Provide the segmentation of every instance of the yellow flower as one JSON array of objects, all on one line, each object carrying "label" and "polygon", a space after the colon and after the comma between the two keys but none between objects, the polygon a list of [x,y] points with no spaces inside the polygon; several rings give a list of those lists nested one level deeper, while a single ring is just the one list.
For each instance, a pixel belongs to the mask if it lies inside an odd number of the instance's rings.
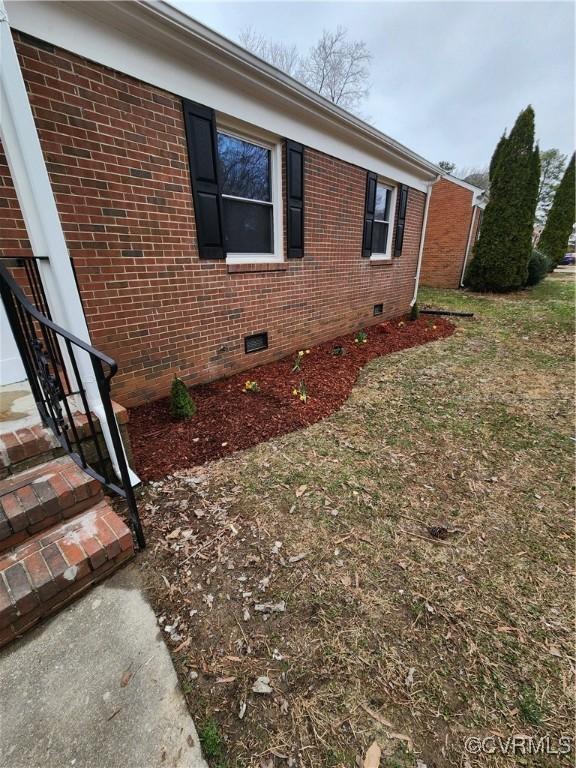
[{"label": "yellow flower", "polygon": [[306,354],[310,354],[310,349],[306,349],[305,352]]},{"label": "yellow flower", "polygon": [[365,337],[362,341],[363,343],[367,343],[367,339]]},{"label": "yellow flower", "polygon": [[294,388],[292,391],[292,393],[294,396],[298,395],[298,391]]},{"label": "yellow flower", "polygon": [[398,324],[399,327],[401,327],[405,325],[406,324],[402,321],[401,320]]},{"label": "yellow flower", "polygon": [[432,329],[436,329],[438,327],[436,325],[432,325]]}]

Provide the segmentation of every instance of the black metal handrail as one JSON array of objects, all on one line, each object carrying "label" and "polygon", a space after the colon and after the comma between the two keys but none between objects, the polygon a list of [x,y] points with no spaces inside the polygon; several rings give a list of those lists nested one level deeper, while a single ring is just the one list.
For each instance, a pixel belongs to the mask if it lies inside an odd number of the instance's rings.
[{"label": "black metal handrail", "polygon": [[[114,359],[101,352],[58,325],[38,306],[49,310],[37,268],[27,271],[30,291],[37,306],[33,305],[5,267],[0,262],[0,293],[37,407],[44,424],[51,429],[64,451],[88,474],[96,479],[111,491],[126,500],[130,525],[138,546],[144,549],[145,541],[120,434],[114,413],[110,392],[110,381],[117,371],[117,365]],[[89,355],[120,475],[120,483],[115,477],[104,441],[99,439],[97,426],[88,403],[88,399],[78,364],[77,349]],[[90,436],[81,438],[75,413],[85,417]],[[75,383],[74,388],[64,358],[68,358]],[[80,405],[75,396],[79,396],[83,411],[78,409]]]}]

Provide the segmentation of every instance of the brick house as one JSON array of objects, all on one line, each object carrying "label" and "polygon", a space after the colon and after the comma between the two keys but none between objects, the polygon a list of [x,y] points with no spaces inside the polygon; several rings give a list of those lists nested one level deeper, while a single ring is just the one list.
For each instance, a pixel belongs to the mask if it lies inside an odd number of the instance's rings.
[{"label": "brick house", "polygon": [[[292,351],[406,312],[414,300],[429,189],[440,173],[437,167],[165,3],[7,2],[7,9],[20,65],[69,254],[73,259],[86,325],[92,344],[118,361],[113,394],[125,406],[164,396],[175,373],[193,385],[284,356]],[[2,253],[20,257],[33,252],[7,163],[1,157]]]},{"label": "brick house", "polygon": [[442,288],[458,288],[462,286],[466,267],[479,234],[483,210],[485,206],[484,192],[479,188],[455,177],[445,174],[433,187],[430,201],[420,277],[420,283],[427,286]]},{"label": "brick house", "polygon": [[[133,488],[140,481],[131,469],[125,407],[166,395],[175,374],[193,385],[279,358],[296,350],[407,312],[416,299],[431,188],[441,169],[163,2],[7,2],[7,13],[0,0],[0,142],[0,647],[116,569],[146,543]],[[120,516],[103,493],[124,497],[126,503]]]}]

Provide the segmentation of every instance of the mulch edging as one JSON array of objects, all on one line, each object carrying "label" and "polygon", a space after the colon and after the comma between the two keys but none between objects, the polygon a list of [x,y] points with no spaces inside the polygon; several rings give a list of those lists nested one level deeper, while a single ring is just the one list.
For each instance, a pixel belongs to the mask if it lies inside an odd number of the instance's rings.
[{"label": "mulch edging", "polygon": [[[324,418],[339,409],[348,397],[363,366],[372,359],[450,336],[456,327],[444,318],[421,318],[415,321],[393,320],[367,329],[367,343],[354,343],[355,333],[342,336],[312,348],[302,361],[301,372],[292,373],[295,355],[208,384],[195,386],[189,391],[197,406],[197,414],[187,422],[173,422],[169,410],[169,397],[130,409],[129,431],[136,471],[144,481],[157,480],[175,471],[219,458],[268,440],[275,436],[303,428]],[[291,392],[303,380],[307,387],[308,401],[304,404]],[[246,380],[257,381],[260,391],[256,393],[243,392]],[[337,346],[345,347],[345,356],[334,356],[331,351]]]}]

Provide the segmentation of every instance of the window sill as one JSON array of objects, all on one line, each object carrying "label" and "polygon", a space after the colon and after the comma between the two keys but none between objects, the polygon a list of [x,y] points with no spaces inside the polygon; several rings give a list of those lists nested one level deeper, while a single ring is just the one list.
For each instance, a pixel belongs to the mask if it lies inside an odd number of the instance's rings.
[{"label": "window sill", "polygon": [[250,263],[246,262],[227,262],[227,270],[229,274],[248,273],[276,272],[287,271],[289,266],[287,262],[281,261],[275,262]]},{"label": "window sill", "polygon": [[381,266],[388,265],[392,263],[392,256],[371,256],[370,261],[370,265],[376,267]]}]

